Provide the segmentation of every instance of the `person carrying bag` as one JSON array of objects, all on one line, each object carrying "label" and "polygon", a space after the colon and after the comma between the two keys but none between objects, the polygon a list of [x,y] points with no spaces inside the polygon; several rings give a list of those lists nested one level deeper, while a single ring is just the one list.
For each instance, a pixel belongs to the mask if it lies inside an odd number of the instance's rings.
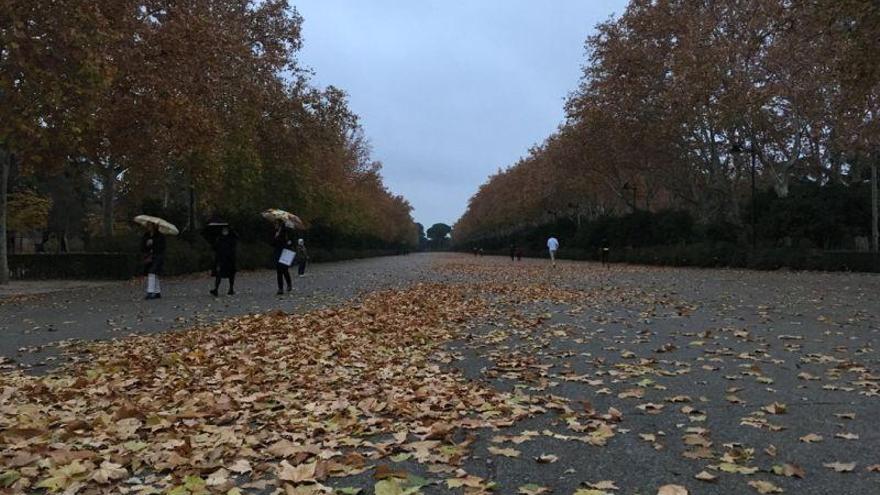
[{"label": "person carrying bag", "polygon": [[279,220],[276,223],[276,228],[273,239],[274,255],[276,270],[278,291],[276,295],[284,295],[285,283],[287,292],[292,291],[292,281],[289,269],[293,262],[295,257],[295,253],[292,249],[294,246],[288,229],[286,229],[283,221]]}]

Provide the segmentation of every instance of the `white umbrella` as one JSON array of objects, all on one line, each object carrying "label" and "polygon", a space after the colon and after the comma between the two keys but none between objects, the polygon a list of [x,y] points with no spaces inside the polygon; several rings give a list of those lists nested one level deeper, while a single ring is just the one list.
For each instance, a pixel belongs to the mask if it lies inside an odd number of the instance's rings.
[{"label": "white umbrella", "polygon": [[282,220],[288,228],[305,230],[305,226],[301,219],[295,214],[279,209],[268,209],[260,214],[265,218],[271,221]]},{"label": "white umbrella", "polygon": [[141,225],[153,224],[157,226],[160,233],[168,235],[178,235],[179,231],[176,226],[161,218],[147,215],[139,215],[134,218],[135,222]]}]

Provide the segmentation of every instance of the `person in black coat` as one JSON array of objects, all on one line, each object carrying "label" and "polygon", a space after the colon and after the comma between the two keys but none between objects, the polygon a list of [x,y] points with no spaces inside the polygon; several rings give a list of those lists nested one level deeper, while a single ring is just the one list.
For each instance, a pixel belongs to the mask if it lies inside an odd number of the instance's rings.
[{"label": "person in black coat", "polygon": [[215,276],[215,283],[214,287],[210,292],[213,296],[217,296],[219,292],[219,287],[222,279],[226,277],[229,281],[228,295],[235,295],[234,286],[236,270],[236,254],[238,234],[228,226],[223,226],[219,236],[214,240],[215,259],[213,271]]},{"label": "person in black coat", "polygon": [[164,264],[166,243],[164,235],[158,231],[158,227],[152,223],[147,225],[147,230],[142,238],[141,249],[144,256],[144,270],[147,278],[146,299],[157,299],[161,298],[161,292],[159,276],[162,272]]},{"label": "person in black coat", "polygon": [[298,265],[298,273],[299,277],[304,277],[306,265],[308,261],[308,253],[304,243],[304,239],[300,238],[297,242],[296,251],[296,256],[295,260]]},{"label": "person in black coat", "polygon": [[286,281],[286,289],[288,293],[292,290],[292,285],[291,276],[289,272],[289,265],[279,262],[284,249],[293,250],[294,246],[292,238],[289,231],[285,226],[283,221],[279,220],[276,223],[276,227],[272,243],[274,248],[274,257],[276,268],[278,290],[276,295],[282,295],[284,292],[284,286]]}]

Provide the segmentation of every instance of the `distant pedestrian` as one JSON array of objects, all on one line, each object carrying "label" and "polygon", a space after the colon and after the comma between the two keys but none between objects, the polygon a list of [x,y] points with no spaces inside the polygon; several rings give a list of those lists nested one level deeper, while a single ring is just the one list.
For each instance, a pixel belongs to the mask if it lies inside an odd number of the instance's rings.
[{"label": "distant pedestrian", "polygon": [[221,230],[220,234],[214,242],[215,258],[213,273],[215,277],[215,281],[214,288],[209,292],[214,296],[218,296],[221,279],[226,278],[229,282],[228,295],[235,295],[234,287],[236,271],[236,257],[238,234],[228,226],[223,226]]},{"label": "distant pedestrian", "polygon": [[517,246],[516,253],[516,259],[517,261],[521,261],[523,256],[523,252],[522,248],[518,247]]},{"label": "distant pedestrian", "polygon": [[284,295],[285,282],[287,292],[292,291],[292,283],[289,268],[293,261],[294,256],[293,245],[289,230],[286,228],[283,220],[277,220],[275,224],[275,230],[273,240],[275,267],[276,265],[277,285],[278,288],[277,295]]},{"label": "distant pedestrian", "polygon": [[296,261],[298,265],[298,273],[299,277],[304,277],[306,265],[308,261],[308,255],[307,250],[304,244],[304,240],[301,238],[297,241],[295,261]]},{"label": "distant pedestrian", "polygon": [[552,264],[553,266],[557,265],[555,260],[557,252],[559,248],[559,241],[555,237],[551,236],[547,241],[547,248],[548,248]]},{"label": "distant pedestrian", "polygon": [[602,265],[607,266],[610,250],[607,239],[603,239],[602,241],[600,257]]},{"label": "distant pedestrian", "polygon": [[511,260],[511,261],[515,261],[515,258],[517,249],[515,243],[510,244],[509,253]]},{"label": "distant pedestrian", "polygon": [[149,223],[145,225],[146,231],[142,238],[141,249],[143,254],[144,270],[147,278],[146,287],[146,298],[148,300],[161,298],[161,290],[159,276],[162,272],[164,264],[166,245],[165,236],[159,230],[157,225],[153,223]]}]

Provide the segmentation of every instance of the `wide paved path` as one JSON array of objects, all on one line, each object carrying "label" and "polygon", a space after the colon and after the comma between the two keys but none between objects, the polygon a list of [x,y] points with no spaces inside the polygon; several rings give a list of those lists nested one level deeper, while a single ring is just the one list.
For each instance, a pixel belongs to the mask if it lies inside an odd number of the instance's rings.
[{"label": "wide paved path", "polygon": [[[33,366],[37,372],[51,368],[59,351],[69,339],[102,339],[188,327],[246,313],[271,311],[300,312],[353,299],[359,306],[342,315],[312,317],[309,326],[339,339],[300,349],[313,334],[294,333],[306,327],[255,328],[261,338],[215,338],[244,328],[233,323],[190,335],[216,345],[195,352],[178,368],[155,365],[149,379],[125,381],[131,393],[153,398],[140,387],[157,386],[168,373],[181,379],[171,382],[204,391],[216,386],[215,373],[199,374],[202,368],[221,369],[232,349],[247,350],[266,339],[294,350],[264,362],[251,354],[225,389],[246,412],[237,425],[243,431],[263,424],[247,414],[279,418],[277,435],[287,435],[290,422],[340,408],[371,424],[409,427],[398,437],[330,439],[335,429],[364,423],[329,420],[333,426],[312,431],[325,456],[354,468],[352,477],[325,480],[336,487],[354,486],[371,495],[389,476],[430,483],[418,493],[468,493],[512,494],[655,494],[665,483],[688,487],[690,495],[737,495],[747,493],[880,494],[880,353],[880,275],[838,273],[766,272],[622,266],[604,268],[592,263],[562,262],[554,269],[544,259],[513,263],[505,258],[442,254],[417,255],[315,265],[290,295],[276,297],[272,271],[241,274],[237,297],[211,298],[205,276],[164,281],[164,299],[145,302],[135,281],[0,303],[0,355],[15,360],[4,367]],[[345,407],[348,389],[333,386],[304,400],[289,400],[284,407],[264,409],[237,384],[243,376],[269,381],[271,392],[309,393],[310,382],[285,390],[303,371],[318,381],[356,383],[381,399],[396,390],[398,399],[388,411],[369,400]],[[295,475],[277,470],[278,457],[305,460],[263,448],[278,438],[272,435],[257,449],[223,453],[225,459],[245,454],[268,484],[245,493],[269,493]],[[423,317],[449,307],[458,312],[448,338],[437,348],[408,334],[432,335]],[[39,378],[19,376],[0,401],[17,402],[18,412],[35,410],[20,395],[40,393]],[[114,348],[138,357],[139,351],[124,348],[129,342],[182,352],[170,336],[119,342]],[[405,287],[420,281],[440,282],[378,300],[361,296],[382,288]],[[529,412],[499,427],[473,426],[525,407]],[[76,407],[94,414],[96,396],[88,390]],[[162,451],[161,436],[141,433],[149,449]],[[54,406],[60,418],[72,405],[63,396]],[[117,386],[124,381],[109,372],[97,377]],[[105,369],[115,357],[95,352]],[[206,424],[193,438],[199,441],[215,426]],[[349,344],[369,340],[369,354]],[[105,443],[91,441],[78,445],[100,450]],[[360,446],[363,454],[342,450],[343,446]],[[297,351],[322,358],[300,360]],[[462,402],[450,392],[462,393],[472,402]],[[177,410],[174,402],[155,405]],[[260,361],[258,375],[248,366]],[[370,335],[397,336],[384,341]],[[431,359],[417,358],[430,350]]]},{"label": "wide paved path", "polygon": [[214,322],[231,316],[275,310],[294,312],[349,299],[364,292],[406,284],[428,276],[432,257],[426,254],[388,257],[309,265],[306,277],[293,276],[294,290],[283,296],[276,296],[276,276],[274,271],[239,272],[236,282],[236,296],[226,296],[226,280],[221,286],[221,297],[215,298],[208,293],[214,281],[205,274],[162,279],[162,300],[145,301],[142,280],[113,283],[15,299],[0,299],[0,363],[4,358],[6,367],[42,367],[54,364],[58,347],[70,339],[101,340],[137,333],[150,333]]}]

